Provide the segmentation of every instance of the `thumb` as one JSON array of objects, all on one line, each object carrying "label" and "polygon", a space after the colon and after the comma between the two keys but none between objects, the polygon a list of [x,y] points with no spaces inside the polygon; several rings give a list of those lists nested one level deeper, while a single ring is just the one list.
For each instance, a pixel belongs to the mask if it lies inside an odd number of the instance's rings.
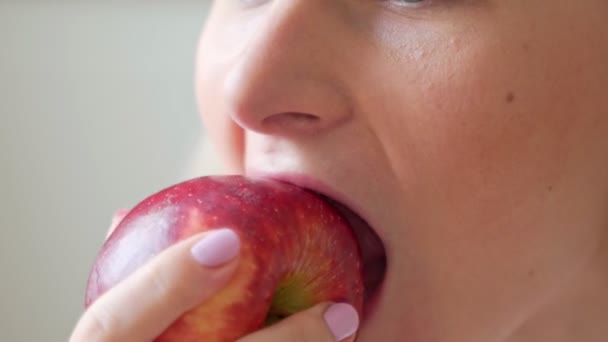
[{"label": "thumb", "polygon": [[291,341],[314,342],[333,342],[337,341],[348,342],[354,341],[356,332],[359,325],[359,319],[357,311],[351,305],[344,303],[330,304],[332,303],[321,303],[311,308],[295,314],[271,326],[240,339],[238,342],[268,342]]}]

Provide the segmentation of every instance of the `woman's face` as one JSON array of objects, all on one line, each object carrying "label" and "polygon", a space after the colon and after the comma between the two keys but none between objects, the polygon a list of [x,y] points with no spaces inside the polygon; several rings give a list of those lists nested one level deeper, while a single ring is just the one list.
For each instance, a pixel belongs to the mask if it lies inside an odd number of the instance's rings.
[{"label": "woman's face", "polygon": [[388,262],[384,286],[374,313],[366,318],[359,334],[359,341],[506,341],[545,310],[593,262],[606,229],[608,146],[608,3],[604,0],[267,0],[216,0],[200,42],[196,93],[207,129],[231,172],[264,175],[294,182],[338,197],[365,218],[384,241]]}]

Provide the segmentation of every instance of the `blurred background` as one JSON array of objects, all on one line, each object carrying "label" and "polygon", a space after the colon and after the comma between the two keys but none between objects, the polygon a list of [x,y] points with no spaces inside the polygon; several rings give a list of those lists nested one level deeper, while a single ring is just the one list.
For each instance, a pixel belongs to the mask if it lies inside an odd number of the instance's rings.
[{"label": "blurred background", "polygon": [[[103,241],[113,213],[120,208],[128,208],[155,191],[195,175],[214,172],[212,157],[206,144],[201,143],[204,133],[197,116],[193,91],[193,74],[196,43],[207,13],[208,1],[5,1],[0,1],[0,192],[0,342],[65,341],[83,310],[85,283],[96,253]],[[204,155],[210,161],[196,162],[193,155]]]}]

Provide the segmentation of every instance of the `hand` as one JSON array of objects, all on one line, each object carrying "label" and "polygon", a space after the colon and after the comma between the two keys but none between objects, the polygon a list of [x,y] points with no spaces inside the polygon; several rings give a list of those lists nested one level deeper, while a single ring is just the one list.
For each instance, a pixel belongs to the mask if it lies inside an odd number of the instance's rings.
[{"label": "hand", "polygon": [[357,313],[351,305],[343,303],[334,304],[328,303],[322,303],[311,308],[293,315],[276,324],[242,338],[237,342],[282,342],[286,341],[309,342],[325,342],[346,341],[351,342],[355,339],[354,335],[358,327],[359,321]]},{"label": "hand", "polygon": [[[136,342],[149,342],[156,338],[184,313],[203,303],[219,290],[230,280],[236,269],[240,245],[237,235],[226,229],[221,229],[214,234],[209,232],[202,233],[180,242],[168,248],[94,302],[83,315],[74,329],[70,342],[119,342],[123,341]],[[357,313],[350,305],[323,303],[287,318],[276,324],[242,338],[237,342],[308,341],[314,342],[347,341],[354,341],[354,334],[358,326]],[[217,253],[196,253],[197,250],[213,251],[215,245]],[[116,216],[110,230],[123,218]],[[202,292],[200,286],[201,282],[207,284]],[[204,249],[195,248],[200,244],[206,244]]]}]

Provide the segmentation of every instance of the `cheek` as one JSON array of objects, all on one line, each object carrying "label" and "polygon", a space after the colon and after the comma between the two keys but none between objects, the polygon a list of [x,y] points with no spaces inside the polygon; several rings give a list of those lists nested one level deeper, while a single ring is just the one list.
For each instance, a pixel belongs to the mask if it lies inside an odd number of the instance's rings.
[{"label": "cheek", "polygon": [[198,54],[196,62],[195,90],[197,105],[207,136],[223,162],[224,172],[229,173],[243,173],[244,134],[242,129],[231,120],[231,116],[227,113],[221,100],[222,96],[223,73],[226,67],[222,53],[217,54],[210,39],[203,35],[199,41]]},{"label": "cheek", "polygon": [[[399,231],[402,250],[407,250],[396,263],[405,270],[409,256],[420,266],[425,292],[431,292],[443,311],[457,322],[466,319],[456,308],[465,307],[481,313],[487,312],[483,319],[508,320],[539,303],[580,269],[599,242],[597,215],[606,203],[600,189],[607,179],[601,172],[606,168],[606,116],[589,108],[607,105],[586,89],[572,91],[573,85],[588,84],[583,75],[565,71],[569,63],[584,65],[594,61],[561,59],[541,45],[514,39],[493,44],[490,32],[486,41],[478,35],[467,47],[447,42],[436,44],[424,63],[408,62],[407,72],[387,68],[382,71],[386,79],[398,72],[420,82],[399,82],[390,85],[391,92],[374,99],[383,119],[372,121],[401,184],[407,209],[402,219],[410,229]],[[473,303],[469,300],[472,294],[485,300]],[[504,308],[503,312],[488,312],[492,308]]]},{"label": "cheek", "polygon": [[589,148],[589,140],[583,137],[597,128],[590,127],[598,115],[585,112],[584,104],[589,101],[572,92],[572,85],[582,81],[574,74],[565,74],[563,62],[558,60],[547,66],[547,54],[529,52],[529,42],[513,39],[496,43],[491,37],[497,33],[488,33],[488,39],[478,35],[465,46],[453,41],[435,43],[435,49],[424,63],[413,63],[408,71],[411,79],[425,80],[414,84],[399,84],[393,97],[402,99],[386,112],[386,123],[378,126],[396,168],[407,171],[400,173],[401,181],[410,193],[424,194],[429,202],[437,204],[438,198],[450,206],[449,212],[458,212],[471,218],[485,215],[470,215],[474,212],[486,213],[489,220],[507,212],[532,196],[545,194],[547,189],[558,184],[565,175],[572,172],[585,148]]},{"label": "cheek", "polygon": [[[570,70],[568,64],[586,65],[593,61],[562,58],[548,47],[534,41],[511,38],[495,43],[495,33],[489,32],[486,40],[479,34],[465,46],[447,42],[436,44],[425,63],[409,63],[408,74],[413,79],[424,79],[425,82],[393,84],[392,99],[400,100],[384,111],[384,122],[376,121],[376,129],[399,176],[406,202],[411,205],[405,219],[411,227],[407,241],[416,241],[406,248],[428,260],[429,268],[437,268],[435,273],[455,278],[454,284],[467,284],[469,291],[477,286],[453,273],[453,269],[467,269],[463,274],[476,274],[487,285],[497,278],[496,264],[515,282],[525,278],[529,270],[538,268],[544,271],[546,284],[569,275],[563,268],[581,262],[597,242],[597,222],[591,222],[605,202],[589,184],[605,185],[606,177],[599,170],[605,170],[606,156],[597,145],[598,137],[606,147],[606,118],[588,103],[606,105],[586,89],[573,91],[580,84],[587,84],[586,76]],[[497,294],[504,284],[496,284]]]}]

